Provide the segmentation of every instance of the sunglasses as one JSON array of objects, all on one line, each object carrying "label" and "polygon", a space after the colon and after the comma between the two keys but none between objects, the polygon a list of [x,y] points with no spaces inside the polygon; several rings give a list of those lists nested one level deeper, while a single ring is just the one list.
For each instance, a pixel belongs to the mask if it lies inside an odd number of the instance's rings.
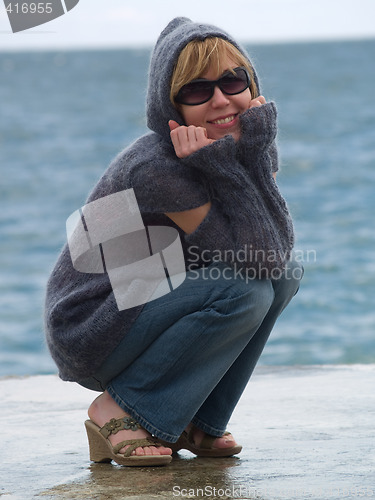
[{"label": "sunglasses", "polygon": [[214,81],[203,79],[197,79],[183,86],[179,91],[175,98],[175,102],[186,105],[197,105],[202,104],[208,101],[212,98],[216,85],[225,95],[235,95],[243,92],[250,86],[250,77],[247,71],[244,67],[237,67],[230,71],[225,72],[219,79]]}]

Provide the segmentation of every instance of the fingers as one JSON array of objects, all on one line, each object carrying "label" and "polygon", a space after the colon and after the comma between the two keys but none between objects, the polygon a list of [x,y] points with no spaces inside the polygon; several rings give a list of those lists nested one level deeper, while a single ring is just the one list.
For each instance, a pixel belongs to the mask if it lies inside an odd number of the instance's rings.
[{"label": "fingers", "polygon": [[187,127],[185,126],[181,126],[171,119],[169,125],[171,131],[170,135],[176,154],[180,158],[185,158],[203,147],[210,144],[215,141],[208,139],[206,129],[202,127],[197,127],[192,125]]},{"label": "fingers", "polygon": [[262,96],[258,96],[256,99],[259,103],[259,105],[265,104],[266,102],[265,98],[263,97],[265,96],[260,95]]},{"label": "fingers", "polygon": [[180,126],[177,122],[173,120],[169,120],[169,122],[168,123],[171,131],[175,129]]},{"label": "fingers", "polygon": [[256,107],[258,107],[266,103],[265,97],[261,95],[261,96],[256,97],[256,98],[251,100],[249,108]]}]

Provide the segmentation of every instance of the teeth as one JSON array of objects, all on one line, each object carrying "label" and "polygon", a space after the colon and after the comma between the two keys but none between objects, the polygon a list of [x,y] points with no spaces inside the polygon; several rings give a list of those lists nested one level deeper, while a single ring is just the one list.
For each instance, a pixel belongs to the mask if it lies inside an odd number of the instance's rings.
[{"label": "teeth", "polygon": [[233,119],[234,121],[235,116],[234,115],[229,117],[228,117],[224,119],[221,119],[213,121],[214,124],[223,124],[231,122]]}]

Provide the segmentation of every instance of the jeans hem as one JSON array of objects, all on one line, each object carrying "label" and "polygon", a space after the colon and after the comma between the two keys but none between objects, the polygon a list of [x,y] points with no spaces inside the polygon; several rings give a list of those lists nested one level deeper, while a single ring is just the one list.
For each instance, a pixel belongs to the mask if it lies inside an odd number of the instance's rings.
[{"label": "jeans hem", "polygon": [[163,431],[158,428],[137,412],[137,411],[121,398],[116,393],[111,385],[109,384],[106,389],[112,398],[123,410],[131,415],[145,430],[149,432],[154,436],[162,440],[172,443],[176,442],[180,436],[167,433]]},{"label": "jeans hem", "polygon": [[217,437],[222,437],[226,430],[226,428],[222,429],[215,428],[196,417],[192,418],[192,423],[198,428],[204,432],[210,435]]}]

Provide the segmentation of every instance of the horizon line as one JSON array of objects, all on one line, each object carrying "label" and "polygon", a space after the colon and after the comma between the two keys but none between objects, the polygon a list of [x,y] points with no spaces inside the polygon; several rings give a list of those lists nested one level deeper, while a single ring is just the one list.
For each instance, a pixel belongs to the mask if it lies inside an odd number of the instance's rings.
[{"label": "horizon line", "polygon": [[[31,52],[48,52],[65,51],[69,52],[88,51],[128,50],[152,50],[154,42],[140,42],[138,43],[120,43],[116,44],[112,43],[102,45],[88,44],[70,44],[68,45],[58,44],[49,47],[43,46],[35,46],[31,47],[22,45],[18,47],[0,47],[0,53]],[[250,40],[238,39],[242,45],[277,45],[323,43],[357,42],[370,41],[375,40],[375,34],[369,35],[346,35],[334,37],[279,38],[263,40],[259,39]],[[11,32],[0,31],[0,40],[2,34],[14,34]],[[44,31],[39,34],[46,34],[47,32]],[[34,35],[39,33],[34,31]]]}]

